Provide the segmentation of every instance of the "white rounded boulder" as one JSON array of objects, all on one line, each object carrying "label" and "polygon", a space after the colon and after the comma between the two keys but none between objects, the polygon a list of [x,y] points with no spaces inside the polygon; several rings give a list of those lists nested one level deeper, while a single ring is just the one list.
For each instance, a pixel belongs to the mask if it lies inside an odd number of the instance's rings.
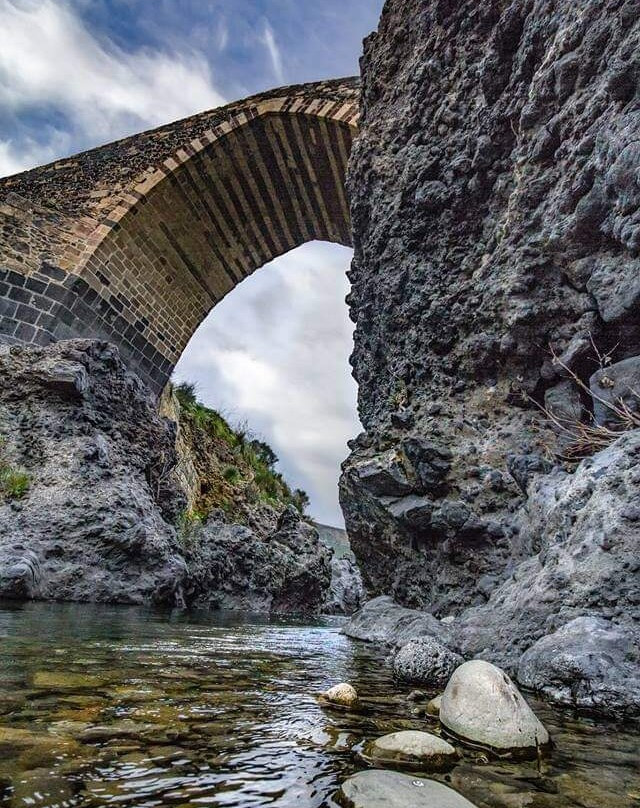
[{"label": "white rounded boulder", "polygon": [[443,726],[462,739],[501,751],[535,752],[537,748],[547,746],[550,739],[546,729],[535,715],[513,682],[505,672],[490,663],[480,660],[473,660],[460,665],[452,675],[442,696],[440,710],[440,721]]}]

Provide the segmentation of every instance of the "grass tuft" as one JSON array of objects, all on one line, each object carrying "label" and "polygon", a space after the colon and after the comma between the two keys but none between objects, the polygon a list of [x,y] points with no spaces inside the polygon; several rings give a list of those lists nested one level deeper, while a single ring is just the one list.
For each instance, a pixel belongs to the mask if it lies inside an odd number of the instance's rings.
[{"label": "grass tuft", "polygon": [[[604,406],[615,417],[615,424],[611,426],[595,424],[592,414],[588,423],[577,420],[569,420],[559,417],[530,397],[529,398],[564,439],[564,446],[561,453],[547,447],[548,452],[561,460],[576,462],[608,447],[626,432],[640,428],[640,413],[629,407],[623,399],[611,402],[595,394],[576,373],[572,370],[551,350],[553,363],[563,369],[580,390]],[[605,367],[611,362],[610,357],[601,355],[591,339],[601,367]],[[632,397],[640,403],[640,393],[631,390]]]},{"label": "grass tuft", "polygon": [[6,456],[4,440],[0,438],[0,496],[6,500],[18,500],[25,496],[29,489],[31,482],[30,475],[24,470],[16,468],[11,464]]}]

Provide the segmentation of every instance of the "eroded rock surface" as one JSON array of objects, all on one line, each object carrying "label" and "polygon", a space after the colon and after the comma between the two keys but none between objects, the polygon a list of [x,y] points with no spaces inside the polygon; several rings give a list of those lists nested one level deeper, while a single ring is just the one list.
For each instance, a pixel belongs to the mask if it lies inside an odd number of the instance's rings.
[{"label": "eroded rock surface", "polygon": [[350,179],[355,248],[349,303],[356,326],[353,364],[365,433],[354,442],[343,471],[342,498],[349,531],[370,594],[390,594],[407,605],[426,606],[439,616],[485,602],[492,590],[509,576],[519,552],[519,515],[530,479],[550,470],[542,446],[557,439],[532,428],[537,403],[561,407],[571,417],[581,417],[581,396],[566,390],[567,366],[587,384],[599,361],[593,349],[615,363],[640,354],[638,260],[640,186],[637,181],[640,25],[633,0],[591,0],[578,6],[528,0],[493,0],[489,3],[391,0],[385,6],[378,31],[365,42],[361,131],[353,152]]},{"label": "eroded rock surface", "polygon": [[621,713],[632,712],[634,703],[640,705],[640,632],[619,627],[599,618],[581,617],[570,622],[552,634],[544,637],[527,650],[520,659],[517,672],[518,680],[525,686],[542,693],[560,704],[593,710],[615,710]]},{"label": "eroded rock surface", "polygon": [[185,501],[165,472],[174,463],[174,425],[158,417],[147,390],[135,376],[126,372],[115,348],[109,344],[76,339],[47,348],[14,348],[0,356],[0,427],[6,464],[23,470],[30,480],[27,495],[0,504],[0,594],[11,597],[139,603],[144,602],[180,603],[187,570],[172,523]]},{"label": "eroded rock surface", "polygon": [[331,581],[327,599],[323,607],[323,613],[330,614],[351,615],[361,606],[365,599],[364,590],[360,571],[352,557],[346,556],[339,558],[334,556],[331,560]]},{"label": "eroded rock surface", "polygon": [[446,647],[432,637],[418,637],[403,645],[393,658],[393,669],[395,676],[404,681],[435,687],[446,685],[452,673],[463,661],[462,657]]},{"label": "eroded rock surface", "polygon": [[281,516],[276,531],[264,540],[247,527],[226,523],[215,513],[201,526],[195,527],[184,551],[190,573],[189,587],[187,593],[189,603],[195,607],[249,610],[264,612],[306,612],[319,609],[323,605],[331,580],[331,552],[320,543],[316,529],[302,520],[294,507],[288,507]]},{"label": "eroded rock surface", "polygon": [[[369,596],[390,595],[400,604],[429,611],[429,617],[403,615],[403,625],[442,640],[444,626],[432,618],[447,619],[445,644],[468,657],[481,655],[515,672],[522,653],[580,616],[606,620],[614,632],[634,630],[640,620],[638,548],[640,537],[638,428],[617,439],[587,433],[594,424],[621,427],[601,400],[622,400],[635,413],[640,341],[639,243],[640,21],[634,0],[589,0],[578,5],[547,0],[493,0],[489,3],[388,0],[377,32],[364,43],[361,129],[351,158],[350,187],[355,248],[349,302],[356,329],[352,360],[364,432],[350,444],[352,453],[343,466],[341,498],[350,536]],[[356,616],[347,631],[379,639],[399,613],[375,600],[371,612]],[[576,666],[590,678],[586,691],[607,693],[596,666]],[[624,709],[640,711],[636,693],[629,687]],[[622,706],[619,692],[608,704]]]},{"label": "eroded rock surface", "polygon": [[222,512],[213,512],[204,523],[183,521],[187,500],[176,473],[175,423],[158,415],[157,404],[141,381],[126,369],[114,346],[100,341],[70,340],[43,348],[15,346],[0,356],[0,597],[46,599],[139,604],[156,603],[291,612],[319,611],[327,596],[331,575],[331,551],[320,544],[317,531],[289,507],[279,516],[258,502],[251,527],[230,522]]}]

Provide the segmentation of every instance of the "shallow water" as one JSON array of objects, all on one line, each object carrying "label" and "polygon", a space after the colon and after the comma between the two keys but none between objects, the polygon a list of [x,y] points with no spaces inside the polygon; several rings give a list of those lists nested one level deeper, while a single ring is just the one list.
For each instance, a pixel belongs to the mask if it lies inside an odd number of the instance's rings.
[{"label": "shallow water", "polygon": [[[341,636],[338,621],[330,619],[310,623],[226,614],[166,613],[130,608],[40,604],[0,604],[0,806],[123,806],[127,808],[154,806],[314,807],[334,805],[332,797],[343,777],[366,766],[359,755],[363,741],[403,727],[437,730],[436,725],[411,713],[416,706],[406,699],[408,689],[395,685],[381,657],[371,648]],[[482,808],[563,808],[567,806],[603,808],[640,805],[640,735],[622,727],[581,720],[534,702],[534,707],[551,732],[556,746],[542,765],[488,760],[481,753],[465,751],[463,761],[448,774],[435,776],[453,786]],[[323,711],[313,695],[344,679],[354,683],[364,700],[360,715]]]}]

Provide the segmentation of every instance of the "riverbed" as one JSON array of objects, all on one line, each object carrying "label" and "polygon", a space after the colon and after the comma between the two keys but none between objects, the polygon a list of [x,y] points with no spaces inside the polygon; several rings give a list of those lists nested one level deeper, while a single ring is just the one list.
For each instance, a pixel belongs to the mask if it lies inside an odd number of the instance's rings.
[{"label": "riverbed", "polygon": [[[367,766],[360,754],[363,742],[387,732],[408,728],[438,731],[433,720],[414,714],[418,707],[407,699],[409,688],[395,684],[379,650],[341,636],[338,618],[301,621],[236,614],[169,612],[138,608],[36,603],[0,603],[0,806],[62,808],[114,806],[129,808],[219,806],[233,807],[334,808],[333,796],[344,777]],[[623,808],[640,805],[640,734],[631,727],[580,718],[529,699],[551,733],[555,746],[545,761],[526,763],[493,760],[481,751],[464,750],[461,762],[449,774],[435,775],[482,808],[568,808]],[[315,695],[339,681],[349,681],[357,687],[363,702],[360,714],[332,712],[319,706]]]}]

